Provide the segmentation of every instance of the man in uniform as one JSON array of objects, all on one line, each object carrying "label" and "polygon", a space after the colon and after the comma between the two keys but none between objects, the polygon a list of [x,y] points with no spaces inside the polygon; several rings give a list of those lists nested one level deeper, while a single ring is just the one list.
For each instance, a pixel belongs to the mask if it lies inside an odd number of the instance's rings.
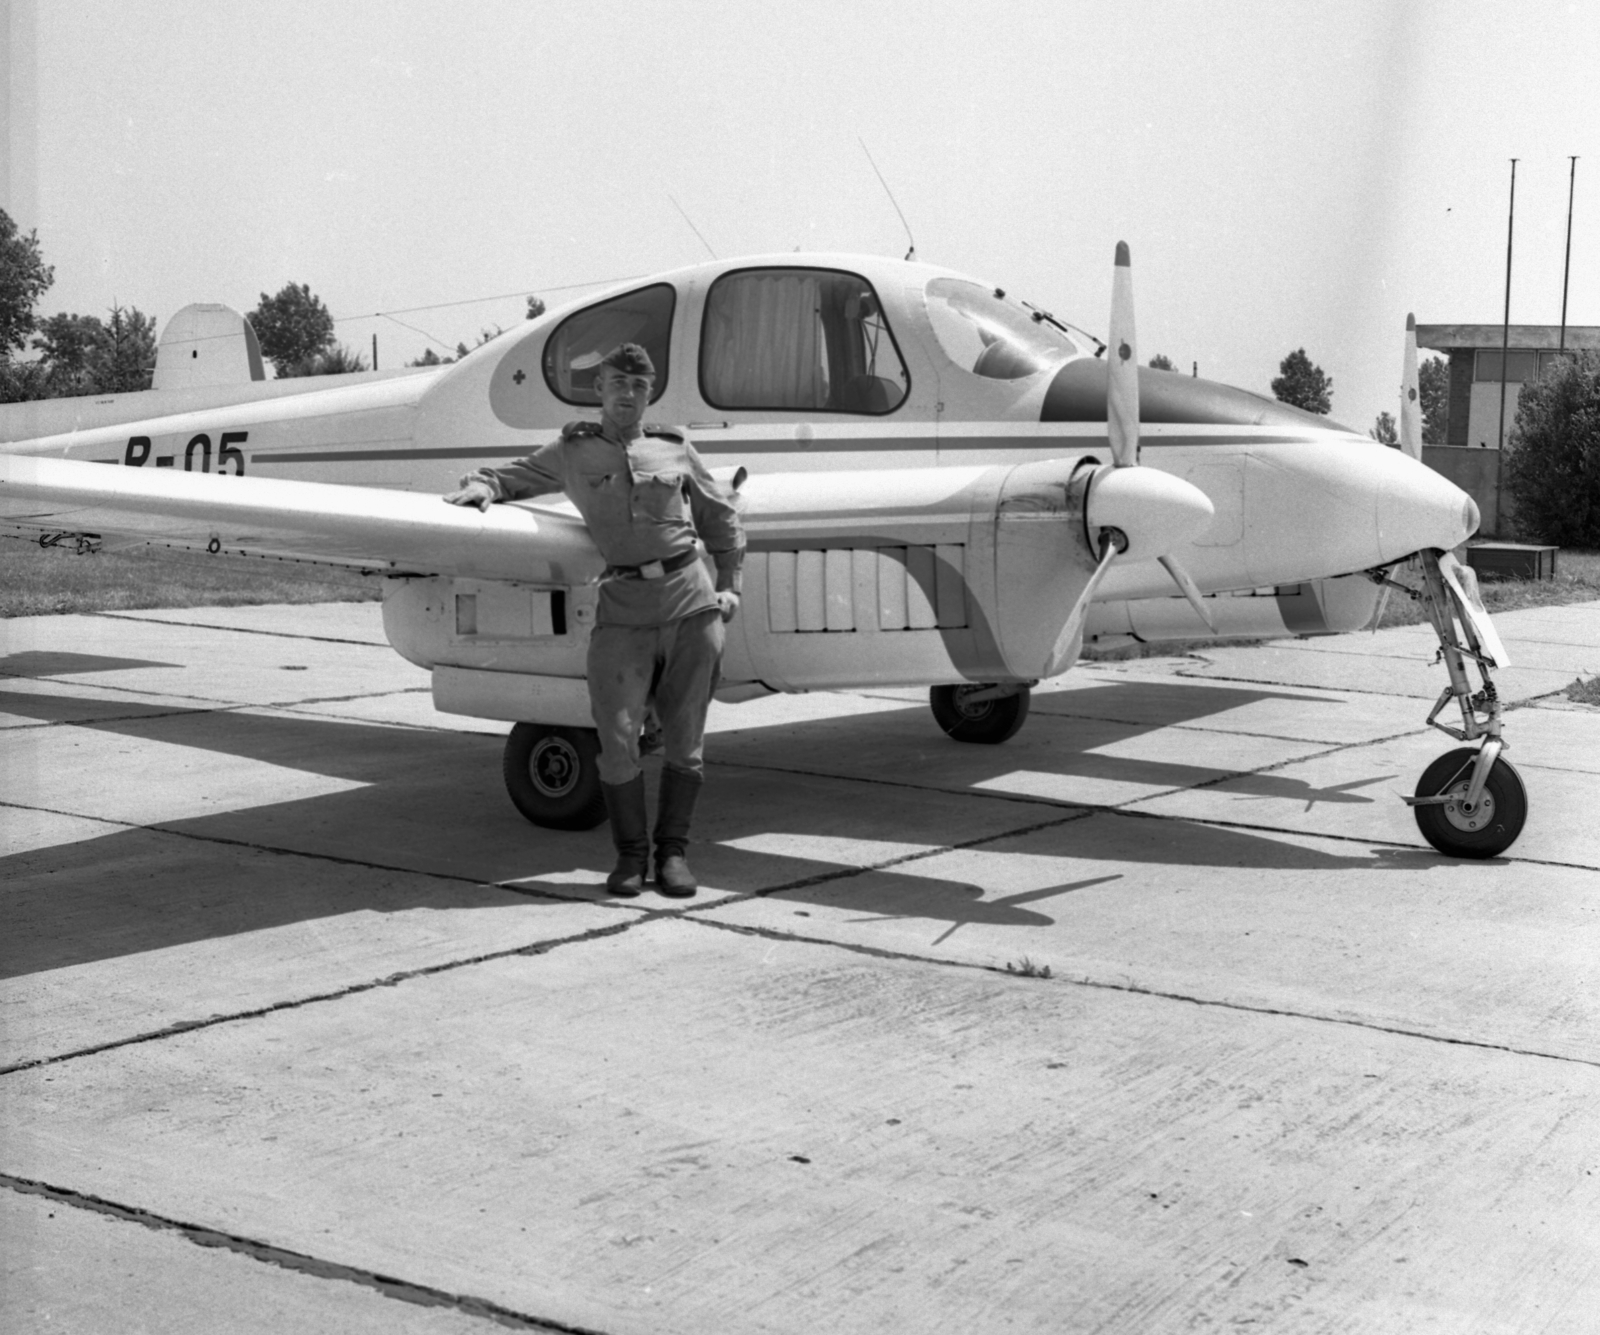
[{"label": "man in uniform", "polygon": [[[736,509],[680,429],[641,425],[656,374],[646,349],[630,342],[604,357],[596,381],[602,420],[569,423],[558,440],[509,465],[469,473],[445,500],[486,509],[489,503],[563,491],[578,509],[608,566],[601,579],[596,622],[588,648],[587,675],[592,711],[600,739],[599,771],[618,859],[606,885],[612,895],[637,896],[647,878],[650,842],[638,740],[652,693],[661,726],[664,755],[654,836],[656,886],[666,896],[691,897],[697,885],[684,857],[692,815],[703,778],[703,731],[724,643],[724,625],[738,609],[745,534]],[[715,584],[700,557],[697,537],[714,558]]]}]

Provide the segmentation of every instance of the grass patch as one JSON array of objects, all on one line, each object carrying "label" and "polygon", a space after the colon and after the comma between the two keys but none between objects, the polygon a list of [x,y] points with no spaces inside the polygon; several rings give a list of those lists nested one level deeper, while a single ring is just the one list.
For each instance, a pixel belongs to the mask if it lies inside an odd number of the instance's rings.
[{"label": "grass patch", "polygon": [[[1479,576],[1479,591],[1490,614],[1595,600],[1600,600],[1600,551],[1562,549],[1556,557],[1557,571],[1555,578],[1548,580],[1525,580]],[[1382,623],[1383,627],[1418,624],[1426,621],[1421,602],[1394,591],[1389,600]]]},{"label": "grass patch", "polygon": [[1577,703],[1600,707],[1600,676],[1584,680],[1581,676],[1567,688],[1565,694],[1568,699]]},{"label": "grass patch", "polygon": [[42,548],[32,539],[10,538],[0,542],[0,618],[147,608],[370,601],[381,599],[382,580],[334,567],[145,547],[80,555],[63,548]]}]

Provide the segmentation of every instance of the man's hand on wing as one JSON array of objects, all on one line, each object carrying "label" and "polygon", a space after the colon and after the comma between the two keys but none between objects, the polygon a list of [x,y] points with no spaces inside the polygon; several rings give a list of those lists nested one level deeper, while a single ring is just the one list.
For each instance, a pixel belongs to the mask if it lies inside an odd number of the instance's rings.
[{"label": "man's hand on wing", "polygon": [[741,599],[739,594],[731,590],[720,590],[716,595],[721,614],[721,618],[724,623],[730,622],[739,609]]},{"label": "man's hand on wing", "polygon": [[495,491],[490,483],[480,478],[464,477],[458,490],[445,494],[444,499],[451,504],[463,506],[474,506],[485,512],[496,499]]}]

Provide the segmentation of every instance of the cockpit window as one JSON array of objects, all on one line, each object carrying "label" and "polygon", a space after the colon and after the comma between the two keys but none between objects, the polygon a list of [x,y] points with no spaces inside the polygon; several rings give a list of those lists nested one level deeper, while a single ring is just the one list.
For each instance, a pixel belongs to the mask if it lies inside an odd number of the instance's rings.
[{"label": "cockpit window", "polygon": [[561,323],[546,342],[543,357],[543,373],[551,391],[565,403],[592,406],[600,402],[594,384],[601,359],[622,342],[635,342],[645,346],[657,371],[651,401],[661,398],[668,381],[670,335],[675,299],[674,288],[669,284],[656,284],[580,310]]},{"label": "cockpit window", "polygon": [[1001,380],[1020,379],[1054,367],[1084,351],[1060,329],[991,289],[965,279],[932,278],[925,289],[926,305],[932,327],[944,352],[956,365],[982,377]]},{"label": "cockpit window", "polygon": [[841,412],[880,415],[895,410],[908,396],[909,378],[875,291],[864,278],[845,272],[805,268],[736,271],[718,278],[707,295],[701,346],[700,381],[705,402],[717,408]]}]

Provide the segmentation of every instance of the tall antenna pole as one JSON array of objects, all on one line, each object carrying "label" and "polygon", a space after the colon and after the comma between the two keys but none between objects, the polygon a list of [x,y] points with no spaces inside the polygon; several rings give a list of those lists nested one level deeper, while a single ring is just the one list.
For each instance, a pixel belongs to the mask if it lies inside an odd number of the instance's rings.
[{"label": "tall antenna pole", "polygon": [[1569,179],[1569,208],[1567,224],[1566,255],[1564,268],[1560,334],[1558,351],[1564,352],[1564,344],[1567,308],[1568,282],[1570,271],[1571,232],[1573,207],[1573,194],[1575,186],[1575,169],[1577,155],[1570,156],[1571,167]]},{"label": "tall antenna pole", "polygon": [[1510,205],[1508,219],[1508,232],[1502,354],[1499,429],[1497,448],[1504,451],[1504,418],[1508,375],[1509,307],[1512,267],[1512,242],[1514,225],[1515,171],[1518,159],[1512,158],[1511,166]]}]

